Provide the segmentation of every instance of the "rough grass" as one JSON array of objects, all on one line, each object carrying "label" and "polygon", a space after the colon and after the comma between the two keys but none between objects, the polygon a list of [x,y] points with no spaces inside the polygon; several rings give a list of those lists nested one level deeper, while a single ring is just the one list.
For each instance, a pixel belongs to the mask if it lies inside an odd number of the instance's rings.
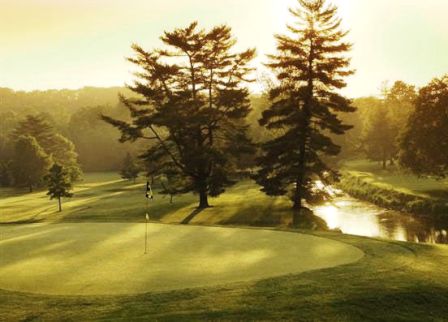
[{"label": "rough grass", "polygon": [[448,215],[448,180],[439,180],[428,178],[419,178],[411,174],[401,171],[395,167],[391,167],[386,170],[382,170],[379,164],[362,160],[356,161],[346,162],[343,167],[343,177],[339,185],[342,190],[357,198],[371,202],[382,207],[418,214],[423,214]]}]

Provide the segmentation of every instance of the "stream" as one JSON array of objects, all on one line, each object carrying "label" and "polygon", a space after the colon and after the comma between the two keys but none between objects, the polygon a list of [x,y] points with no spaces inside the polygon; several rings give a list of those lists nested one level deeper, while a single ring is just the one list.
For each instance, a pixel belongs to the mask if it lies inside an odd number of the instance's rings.
[{"label": "stream", "polygon": [[325,220],[330,229],[339,229],[342,233],[370,237],[376,237],[402,241],[407,241],[419,243],[435,243],[448,244],[448,220],[438,221],[426,216],[416,216],[382,208],[367,202],[361,201],[344,194],[338,194],[334,196],[333,200],[319,206],[314,207],[315,214]]}]

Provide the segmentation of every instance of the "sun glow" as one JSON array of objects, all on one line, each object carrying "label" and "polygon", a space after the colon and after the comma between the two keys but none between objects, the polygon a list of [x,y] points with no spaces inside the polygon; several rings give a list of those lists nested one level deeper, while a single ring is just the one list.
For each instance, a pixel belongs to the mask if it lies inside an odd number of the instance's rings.
[{"label": "sun glow", "polygon": [[[131,80],[130,67],[125,58],[131,54],[130,46],[134,41],[148,49],[160,46],[159,36],[166,30],[184,26],[196,20],[205,27],[226,23],[232,27],[240,49],[256,46],[258,54],[256,62],[258,80],[265,70],[262,64],[267,62],[266,54],[275,53],[275,39],[272,35],[287,32],[286,25],[294,20],[287,8],[296,6],[298,0],[244,0],[227,0],[224,6],[221,2],[201,0],[168,1],[162,2],[154,0],[60,0],[32,0],[26,1],[0,0],[0,36],[2,43],[0,54],[0,87],[19,89],[77,88],[85,86],[120,86]],[[448,45],[445,40],[448,24],[444,14],[448,9],[448,0],[420,0],[328,0],[337,6],[343,29],[350,31],[346,39],[355,45],[350,55],[356,74],[348,79],[348,86],[344,91],[348,96],[355,97],[377,95],[380,84],[386,80],[400,80],[420,86],[448,69],[448,62],[445,58],[448,52]],[[252,83],[251,88],[258,93],[261,87]]]}]

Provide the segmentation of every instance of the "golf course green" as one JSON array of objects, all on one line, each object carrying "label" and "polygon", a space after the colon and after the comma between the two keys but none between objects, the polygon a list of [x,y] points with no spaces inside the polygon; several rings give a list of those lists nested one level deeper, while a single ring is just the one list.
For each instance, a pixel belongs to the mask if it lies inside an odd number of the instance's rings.
[{"label": "golf course green", "polygon": [[0,289],[36,293],[66,295],[99,295],[130,294],[198,287],[261,279],[348,264],[358,260],[364,255],[358,248],[332,240],[308,235],[267,230],[150,224],[148,228],[148,252],[144,255],[145,224],[105,223],[71,223],[67,224],[38,224],[10,226],[0,226]]}]

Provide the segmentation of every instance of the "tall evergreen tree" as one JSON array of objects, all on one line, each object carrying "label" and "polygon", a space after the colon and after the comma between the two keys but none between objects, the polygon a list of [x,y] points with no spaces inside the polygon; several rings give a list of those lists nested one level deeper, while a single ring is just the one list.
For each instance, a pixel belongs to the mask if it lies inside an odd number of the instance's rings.
[{"label": "tall evergreen tree", "polygon": [[246,134],[247,128],[244,119],[250,111],[249,92],[243,85],[251,71],[249,64],[256,52],[252,49],[236,54],[232,49],[235,43],[228,26],[215,27],[208,31],[198,29],[196,22],[187,27],[164,33],[161,39],[166,46],[164,50],[146,51],[138,45],[133,46],[136,56],[128,60],[141,69],[136,75],[138,79],[128,88],[138,95],[138,99],[122,98],[123,103],[129,108],[132,118],[131,124],[105,116],[104,120],[120,129],[122,133],[122,141],[146,138],[155,141],[145,154],[146,161],[157,163],[158,174],[169,172],[174,166],[185,179],[183,187],[184,191],[193,191],[199,194],[199,208],[209,207],[208,196],[216,196],[224,192],[226,186],[234,184],[233,175],[236,171],[235,162],[242,153],[251,151],[250,142]]},{"label": "tall evergreen tree", "polygon": [[296,24],[287,26],[292,35],[276,35],[278,54],[270,56],[271,61],[269,65],[276,74],[279,83],[270,91],[271,107],[264,112],[260,123],[269,129],[283,131],[274,138],[263,145],[263,154],[259,159],[260,170],[255,178],[267,195],[283,195],[292,190],[293,209],[294,209],[293,223],[297,224],[305,201],[312,202],[322,197],[322,192],[318,192],[314,186],[314,180],[320,180],[325,183],[336,176],[336,172],[329,168],[323,160],[323,156],[334,156],[340,152],[340,148],[328,137],[329,133],[340,135],[352,127],[340,121],[336,113],[355,111],[349,100],[338,94],[338,90],[346,86],[343,78],[352,74],[346,54],[352,46],[342,40],[347,33],[340,30],[341,21],[337,16],[337,8],[332,5],[327,5],[324,0],[298,0],[299,7],[289,10],[296,20]]},{"label": "tall evergreen tree", "polygon": [[16,137],[23,135],[26,135],[34,137],[42,148],[49,154],[47,151],[52,148],[53,138],[55,134],[55,130],[53,126],[41,115],[27,115],[23,120],[19,122],[16,128],[12,134]]},{"label": "tall evergreen tree", "polygon": [[62,205],[61,201],[62,197],[70,198],[74,195],[70,191],[72,188],[72,186],[69,172],[62,166],[56,163],[51,167],[48,174],[44,178],[48,185],[48,191],[47,195],[49,195],[51,199],[58,199],[58,209],[60,213],[62,210]]},{"label": "tall evergreen tree", "polygon": [[20,136],[15,143],[15,155],[13,161],[13,174],[16,185],[21,186],[27,186],[30,192],[33,192],[33,187],[40,184],[44,176],[51,164],[51,159],[45,152],[33,136]]},{"label": "tall evergreen tree", "polygon": [[446,176],[448,172],[448,74],[440,79],[433,79],[430,84],[420,89],[415,105],[415,110],[411,115],[405,132],[401,141],[400,163],[407,168],[419,175],[430,175],[442,177]]},{"label": "tall evergreen tree", "polygon": [[55,128],[46,120],[42,114],[38,115],[27,115],[25,119],[20,122],[12,134],[17,137],[21,135],[26,135],[34,137],[39,145],[42,147],[47,155],[52,156],[53,161],[64,166],[70,174],[73,181],[81,177],[82,172],[77,160],[78,154],[76,153],[74,144],[67,138],[56,132]]}]

